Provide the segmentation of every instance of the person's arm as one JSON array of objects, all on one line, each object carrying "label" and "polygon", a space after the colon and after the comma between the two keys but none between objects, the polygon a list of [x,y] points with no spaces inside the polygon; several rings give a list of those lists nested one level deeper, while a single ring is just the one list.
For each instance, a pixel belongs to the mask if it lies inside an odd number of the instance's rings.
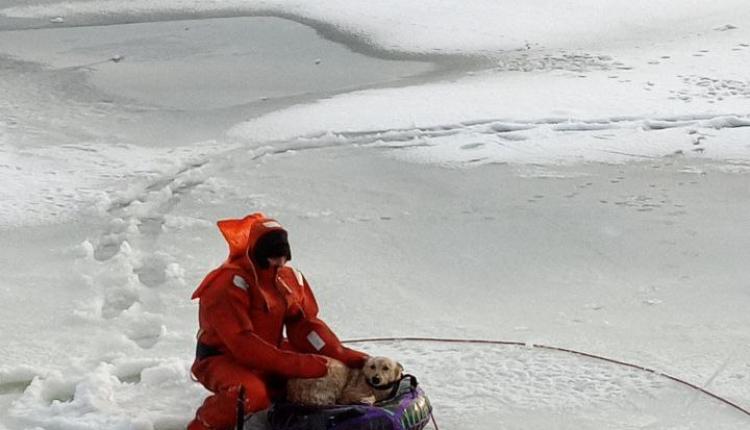
[{"label": "person's arm", "polygon": [[[228,288],[222,288],[212,297],[206,297],[208,303],[202,303],[206,308],[207,319],[234,358],[242,364],[254,369],[276,373],[288,378],[314,378],[324,376],[327,372],[327,360],[319,355],[305,354],[282,350],[267,342],[261,338],[254,332],[252,323],[247,312],[250,305],[246,290],[233,286]],[[216,282],[232,282],[232,273],[217,277]]]},{"label": "person's arm", "polygon": [[365,353],[345,347],[326,323],[318,318],[318,305],[307,281],[303,278],[303,295],[301,303],[302,311],[300,318],[287,322],[287,333],[288,339],[293,348],[298,351],[320,354],[339,360],[352,368],[361,368],[369,356]]}]

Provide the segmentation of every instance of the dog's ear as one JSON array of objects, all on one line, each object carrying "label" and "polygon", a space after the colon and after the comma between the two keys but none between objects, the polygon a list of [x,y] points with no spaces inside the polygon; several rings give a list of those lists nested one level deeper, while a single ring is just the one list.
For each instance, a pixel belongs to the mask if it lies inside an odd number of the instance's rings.
[{"label": "dog's ear", "polygon": [[399,377],[403,374],[404,370],[404,369],[403,365],[399,362],[397,362],[398,375]]}]

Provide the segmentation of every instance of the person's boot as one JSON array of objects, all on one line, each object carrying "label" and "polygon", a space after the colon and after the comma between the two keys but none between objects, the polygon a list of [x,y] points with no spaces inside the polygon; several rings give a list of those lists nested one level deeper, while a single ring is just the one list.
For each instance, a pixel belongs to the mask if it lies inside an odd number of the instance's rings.
[{"label": "person's boot", "polygon": [[234,430],[236,426],[237,412],[236,408],[237,398],[237,389],[229,389],[231,390],[222,391],[207,397],[197,411],[194,419],[188,426],[188,430]]}]

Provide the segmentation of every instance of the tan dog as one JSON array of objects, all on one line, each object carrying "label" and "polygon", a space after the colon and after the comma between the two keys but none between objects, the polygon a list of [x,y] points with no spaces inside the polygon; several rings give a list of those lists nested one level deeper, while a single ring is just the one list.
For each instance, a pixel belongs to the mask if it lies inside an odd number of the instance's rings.
[{"label": "tan dog", "polygon": [[329,359],[328,368],[328,373],[325,377],[310,379],[290,379],[287,384],[287,400],[296,403],[314,406],[330,406],[338,404],[371,404],[389,397],[392,391],[393,384],[402,379],[403,367],[393,360],[385,357],[369,357],[362,369],[350,369],[338,360]]},{"label": "tan dog", "polygon": [[394,385],[399,383],[402,379],[404,370],[402,365],[394,360],[386,357],[370,357],[363,367],[362,372],[365,378],[365,382],[371,389],[377,402],[388,398],[394,390]]}]

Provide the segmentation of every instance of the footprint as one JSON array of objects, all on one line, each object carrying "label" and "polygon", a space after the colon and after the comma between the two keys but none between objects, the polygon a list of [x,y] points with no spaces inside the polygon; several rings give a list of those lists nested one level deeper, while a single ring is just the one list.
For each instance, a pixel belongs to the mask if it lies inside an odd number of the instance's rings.
[{"label": "footprint", "polygon": [[149,287],[156,287],[165,283],[167,279],[166,270],[169,263],[168,258],[162,255],[153,255],[140,267],[134,270],[134,272],[138,277],[139,281],[143,284]]},{"label": "footprint", "polygon": [[126,375],[116,376],[118,380],[122,383],[127,384],[137,384],[141,382],[141,374],[140,372],[136,372],[134,373],[128,374]]},{"label": "footprint", "polygon": [[124,241],[124,236],[117,234],[110,234],[102,236],[94,250],[94,258],[99,261],[105,261],[110,259],[116,255],[119,252]]},{"label": "footprint", "polygon": [[19,381],[7,382],[0,384],[0,395],[13,394],[18,394],[23,393],[26,389],[31,383],[33,379]]},{"label": "footprint", "polygon": [[125,311],[131,308],[139,299],[138,293],[134,289],[127,287],[121,287],[117,288],[111,288],[106,291],[102,305],[101,312],[103,318],[110,319],[120,316]]},{"label": "footprint", "polygon": [[122,218],[113,218],[110,222],[105,232],[102,233],[94,250],[94,258],[99,261],[105,261],[110,259],[114,256],[121,250],[122,246],[126,239],[127,235],[132,229],[131,225]]},{"label": "footprint", "polygon": [[122,314],[122,321],[123,325],[122,332],[132,341],[140,347],[144,349],[149,349],[156,345],[166,333],[166,328],[163,322],[163,317],[160,315],[144,311],[139,304],[136,304]]},{"label": "footprint", "polygon": [[715,31],[727,31],[736,29],[739,28],[731,24],[726,24],[719,27],[714,28]]},{"label": "footprint", "polygon": [[461,150],[468,150],[477,149],[482,147],[486,145],[483,143],[471,143],[469,144],[465,144],[460,147]]},{"label": "footprint", "polygon": [[138,227],[140,233],[147,235],[155,236],[159,235],[163,231],[163,227],[165,223],[165,220],[163,216],[157,216],[153,217],[148,217],[140,219],[140,223]]}]

